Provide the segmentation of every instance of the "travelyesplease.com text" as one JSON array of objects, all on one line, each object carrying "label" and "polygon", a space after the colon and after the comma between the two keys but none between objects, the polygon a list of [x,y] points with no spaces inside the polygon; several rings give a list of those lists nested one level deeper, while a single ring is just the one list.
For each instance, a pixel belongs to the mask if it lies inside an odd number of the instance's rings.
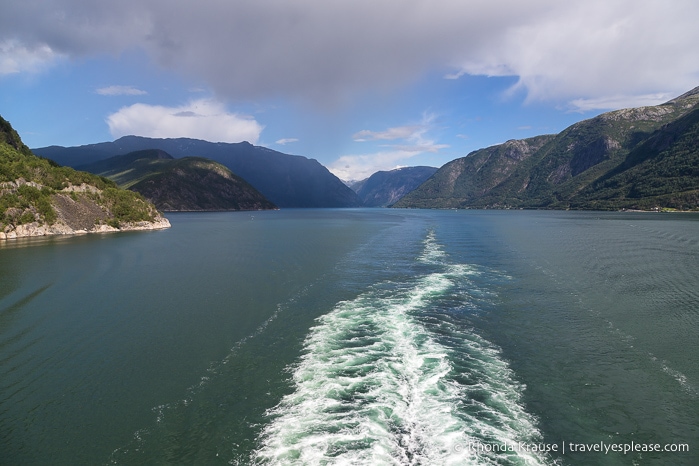
[{"label": "travelyesplease.com text", "polygon": [[563,454],[576,453],[620,453],[625,454],[647,452],[689,452],[689,444],[683,443],[660,444],[656,443],[639,443],[635,442],[625,443],[610,443],[602,441],[594,443],[581,443],[566,441],[558,443],[536,443],[520,442],[498,443],[488,443],[475,440],[453,445],[453,451],[468,451],[475,454],[506,452],[515,453],[540,453],[544,454],[557,453]]}]

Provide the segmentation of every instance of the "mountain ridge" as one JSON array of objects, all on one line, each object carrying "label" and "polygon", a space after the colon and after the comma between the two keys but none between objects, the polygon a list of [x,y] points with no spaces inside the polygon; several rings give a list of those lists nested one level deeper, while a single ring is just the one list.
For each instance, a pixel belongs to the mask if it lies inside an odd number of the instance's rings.
[{"label": "mountain ridge", "polygon": [[[614,170],[623,170],[645,146],[645,158],[658,162],[666,150],[673,150],[673,141],[661,146],[663,131],[677,133],[674,140],[682,140],[681,133],[690,134],[695,148],[699,141],[699,135],[695,134],[696,123],[691,115],[699,111],[699,86],[681,96],[659,105],[611,111],[573,124],[556,135],[544,135],[521,140],[511,140],[502,144],[478,150],[446,164],[429,180],[399,201],[394,207],[441,208],[518,208],[581,209],[698,209],[691,191],[699,190],[699,174],[690,176],[682,186],[690,192],[672,191],[673,180],[659,173],[652,177],[645,171],[645,182],[665,186],[652,194],[628,189],[624,192],[607,189],[605,199],[593,194],[595,187],[601,188],[600,182]],[[699,163],[699,152],[688,150],[684,155],[690,159],[688,166]],[[688,119],[684,127],[677,122]]]},{"label": "mountain ridge", "polygon": [[268,199],[279,207],[359,207],[362,203],[357,195],[317,160],[295,155],[286,154],[245,142],[235,143],[211,142],[187,138],[156,139],[137,136],[125,136],[114,141],[74,147],[49,146],[32,150],[37,154],[68,166],[79,166],[105,159],[112,156],[147,149],[161,149],[176,158],[191,156],[208,158],[223,165],[252,185]]}]

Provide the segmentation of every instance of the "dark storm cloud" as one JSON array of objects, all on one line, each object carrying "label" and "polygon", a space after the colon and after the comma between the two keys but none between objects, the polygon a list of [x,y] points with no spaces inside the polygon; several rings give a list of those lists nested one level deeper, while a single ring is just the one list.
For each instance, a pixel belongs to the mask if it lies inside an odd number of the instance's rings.
[{"label": "dark storm cloud", "polygon": [[306,99],[329,106],[366,90],[392,89],[419,79],[426,71],[437,69],[454,78],[462,74],[509,75],[519,77],[519,86],[532,99],[573,99],[582,108],[599,102],[629,98],[644,93],[685,90],[699,83],[699,29],[695,26],[699,5],[692,0],[657,1],[599,0],[561,2],[557,0],[493,0],[489,1],[437,0],[355,0],[351,1],[227,0],[123,0],[116,2],[88,0],[25,0],[4,5],[0,25],[0,74],[30,70],[26,63],[48,61],[53,56],[71,57],[120,52],[130,47],[142,48],[161,65],[207,81],[219,95],[235,98],[285,97]]}]

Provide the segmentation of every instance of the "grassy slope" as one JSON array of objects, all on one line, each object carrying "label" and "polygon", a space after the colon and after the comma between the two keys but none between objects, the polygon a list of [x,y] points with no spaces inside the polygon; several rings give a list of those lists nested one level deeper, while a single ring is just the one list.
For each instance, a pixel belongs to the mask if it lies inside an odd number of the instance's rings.
[{"label": "grassy slope", "polygon": [[[0,117],[0,231],[9,230],[21,224],[35,223],[51,225],[58,220],[57,206],[66,204],[57,202],[56,196],[69,196],[75,203],[80,202],[94,204],[102,208],[105,213],[103,220],[113,226],[117,226],[124,222],[152,221],[157,214],[155,208],[137,194],[117,188],[115,183],[105,178],[66,167],[62,167],[47,159],[35,156],[22,142],[19,136],[7,121]],[[87,189],[83,192],[62,193],[62,189],[85,184],[97,189]]]}]

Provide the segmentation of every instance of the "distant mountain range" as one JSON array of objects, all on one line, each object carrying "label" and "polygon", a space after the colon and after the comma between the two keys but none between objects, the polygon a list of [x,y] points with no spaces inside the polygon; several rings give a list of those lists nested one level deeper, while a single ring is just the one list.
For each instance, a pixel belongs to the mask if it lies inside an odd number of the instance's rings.
[{"label": "distant mountain range", "polygon": [[75,147],[51,146],[32,150],[35,154],[51,159],[62,165],[73,167],[82,167],[115,156],[143,150],[156,149],[164,151],[175,158],[200,157],[210,159],[223,165],[252,185],[269,200],[280,207],[354,207],[361,206],[362,202],[354,192],[316,160],[304,157],[285,154],[262,147],[252,145],[246,142],[236,143],[213,143],[205,141],[185,138],[169,139],[158,139],[133,136],[126,136],[114,141]]},{"label": "distant mountain range", "polygon": [[116,182],[121,187],[140,193],[162,211],[194,211],[259,210],[273,209],[277,207],[243,179],[233,174],[228,168],[212,160],[196,157],[187,157],[176,159],[166,152],[158,149],[149,149],[112,157],[87,165],[78,167],[82,170],[106,177]]},{"label": "distant mountain range", "polygon": [[[190,201],[209,203],[211,210],[217,209],[216,191],[233,202],[233,180],[241,186],[244,179],[268,200],[280,207],[337,207],[386,206],[420,208],[524,208],[617,210],[622,209],[656,210],[661,209],[699,210],[699,87],[662,105],[612,111],[574,124],[560,133],[510,141],[476,151],[448,163],[438,170],[430,167],[413,167],[376,173],[369,178],[352,184],[352,190],[315,160],[281,153],[246,143],[214,143],[192,139],[161,139],[127,136],[115,141],[76,147],[49,147],[34,149],[34,153],[63,165],[84,169],[107,176],[146,195],[164,210],[187,210]],[[140,162],[134,152],[156,150]],[[256,207],[261,199],[252,197],[245,201]],[[217,162],[231,171],[224,174]],[[127,162],[136,164],[127,170],[123,164]],[[178,188],[183,192],[179,198],[173,194]],[[214,181],[216,172],[224,178]]]},{"label": "distant mountain range", "polygon": [[431,178],[396,203],[394,207],[431,208],[528,208],[616,210],[621,209],[636,209],[649,210],[662,209],[699,210],[699,91],[699,87],[662,105],[612,111],[575,124],[556,135],[546,135],[520,140],[512,140],[496,146],[478,150],[444,165]]},{"label": "distant mountain range", "polygon": [[432,167],[419,166],[402,168],[389,171],[380,171],[375,173],[367,179],[356,182],[349,186],[358,194],[365,207],[385,207],[390,206],[407,194],[419,186],[439,169]]}]

